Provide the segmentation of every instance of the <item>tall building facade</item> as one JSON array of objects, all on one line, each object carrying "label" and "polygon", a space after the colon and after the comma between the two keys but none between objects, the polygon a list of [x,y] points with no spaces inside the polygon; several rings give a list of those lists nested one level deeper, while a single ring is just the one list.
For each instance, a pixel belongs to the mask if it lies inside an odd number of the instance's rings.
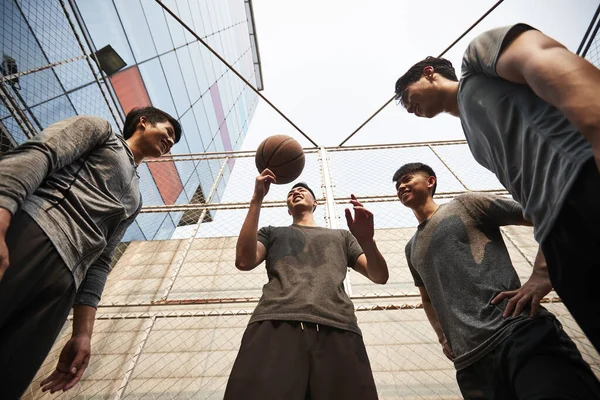
[{"label": "tall building facade", "polygon": [[[109,121],[115,130],[120,131],[125,114],[135,107],[151,105],[168,112],[179,120],[183,128],[183,137],[171,150],[172,155],[238,150],[241,146],[259,98],[233,73],[159,4],[152,0],[4,0],[2,8],[1,38],[2,68],[0,115],[0,152],[16,146],[54,122],[79,114],[96,115]],[[262,89],[260,62],[250,0],[171,0],[162,2],[258,89]],[[217,201],[222,195],[235,161],[214,159],[206,162],[169,162],[143,164],[138,168],[145,207],[203,202],[217,180],[212,196]],[[142,213],[125,235],[124,241],[169,239],[177,226],[198,222],[181,212],[177,213]],[[116,72],[109,67],[121,61]],[[112,58],[106,58],[107,48]]]}]

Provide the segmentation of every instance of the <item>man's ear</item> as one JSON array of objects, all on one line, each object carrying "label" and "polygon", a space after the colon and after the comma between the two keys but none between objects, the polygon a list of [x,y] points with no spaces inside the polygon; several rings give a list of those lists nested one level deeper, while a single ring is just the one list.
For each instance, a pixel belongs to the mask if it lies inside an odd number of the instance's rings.
[{"label": "man's ear", "polygon": [[434,189],[433,188],[437,181],[436,177],[434,176],[430,176],[427,178],[427,182],[428,188]]},{"label": "man's ear", "polygon": [[428,80],[432,80],[435,72],[434,68],[431,66],[426,66],[423,71],[423,73]]},{"label": "man's ear", "polygon": [[147,117],[143,116],[141,116],[138,123],[138,127],[142,130],[146,130],[145,129],[148,123]]}]

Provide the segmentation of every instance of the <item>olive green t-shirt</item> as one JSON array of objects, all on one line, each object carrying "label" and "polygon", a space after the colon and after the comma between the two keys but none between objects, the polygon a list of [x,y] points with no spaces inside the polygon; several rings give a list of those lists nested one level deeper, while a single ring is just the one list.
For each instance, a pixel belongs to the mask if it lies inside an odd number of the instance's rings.
[{"label": "olive green t-shirt", "polygon": [[266,268],[269,281],[263,288],[263,293],[249,323],[267,320],[288,320],[316,323],[361,334],[356,318],[353,304],[344,289],[344,281],[348,267],[353,268],[358,258],[363,252],[353,235],[347,230],[292,225],[285,227],[276,227],[270,226],[261,228],[258,233],[258,240],[266,247]]}]

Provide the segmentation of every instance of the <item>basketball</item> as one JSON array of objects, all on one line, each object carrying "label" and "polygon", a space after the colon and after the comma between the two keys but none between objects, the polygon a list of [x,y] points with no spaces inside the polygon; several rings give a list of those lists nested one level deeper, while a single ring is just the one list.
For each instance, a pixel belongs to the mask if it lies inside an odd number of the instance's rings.
[{"label": "basketball", "polygon": [[273,135],[264,140],[259,146],[256,152],[255,160],[258,171],[261,172],[266,168],[270,169],[275,175],[277,180],[277,184],[286,184],[291,182],[298,178],[302,172],[305,164],[305,156],[301,145],[294,138],[284,135]]}]

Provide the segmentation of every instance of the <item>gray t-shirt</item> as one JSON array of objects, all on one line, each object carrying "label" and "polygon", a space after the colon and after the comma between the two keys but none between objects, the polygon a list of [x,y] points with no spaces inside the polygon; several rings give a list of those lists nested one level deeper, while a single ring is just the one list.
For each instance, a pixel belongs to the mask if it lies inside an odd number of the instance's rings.
[{"label": "gray t-shirt", "polygon": [[266,261],[266,268],[269,280],[263,287],[263,293],[249,323],[267,320],[290,320],[316,323],[361,334],[356,318],[353,304],[344,289],[343,283],[349,266],[353,268],[358,258],[363,252],[353,235],[347,230],[292,225],[287,227],[276,227],[270,226],[261,228],[258,233],[258,240],[267,248]]},{"label": "gray t-shirt", "polygon": [[[485,194],[467,193],[446,204],[441,205],[429,219],[419,225],[417,231],[406,246],[406,257],[416,286],[425,286],[445,335],[456,357],[454,363],[457,370],[463,369],[481,358],[512,333],[516,327],[527,321],[530,310],[524,310],[522,314],[514,318],[503,318],[503,312],[508,300],[496,305],[491,305],[491,300],[500,292],[520,288],[520,282],[500,232],[499,226],[519,223],[522,218],[522,210],[518,203],[508,199]],[[543,309],[538,315],[548,315],[547,311]]]},{"label": "gray t-shirt", "polygon": [[78,291],[74,303],[97,307],[110,270],[113,253],[130,225],[141,210],[142,202],[134,157],[126,142],[115,134],[107,121],[91,116],[77,116],[54,123],[20,146],[0,157],[0,207],[7,209],[13,214],[21,209],[31,216],[52,242],[60,256],[71,271]]},{"label": "gray t-shirt", "polygon": [[541,243],[548,235],[583,164],[593,156],[591,146],[567,119],[562,112],[537,96],[528,85],[512,83],[499,77],[496,71],[496,64],[503,48],[521,33],[534,28],[524,24],[518,24],[488,31],[480,35],[470,43],[463,57],[458,99],[461,123],[470,149],[477,162],[494,173],[499,180],[523,207],[525,217],[534,223],[536,240]]}]

